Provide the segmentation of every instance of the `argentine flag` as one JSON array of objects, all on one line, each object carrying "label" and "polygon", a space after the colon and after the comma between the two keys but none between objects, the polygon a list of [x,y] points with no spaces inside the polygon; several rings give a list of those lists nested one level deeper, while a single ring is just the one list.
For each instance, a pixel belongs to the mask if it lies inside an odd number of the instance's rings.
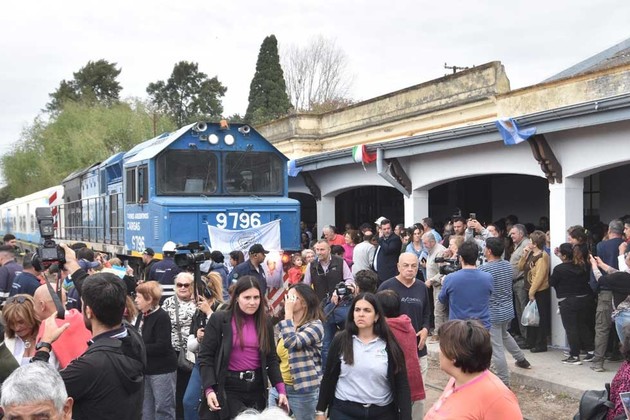
[{"label": "argentine flag", "polygon": [[537,132],[535,127],[524,129],[520,129],[514,119],[510,118],[507,119],[501,119],[496,121],[495,123],[504,141],[504,144],[509,146],[518,144],[526,140]]}]

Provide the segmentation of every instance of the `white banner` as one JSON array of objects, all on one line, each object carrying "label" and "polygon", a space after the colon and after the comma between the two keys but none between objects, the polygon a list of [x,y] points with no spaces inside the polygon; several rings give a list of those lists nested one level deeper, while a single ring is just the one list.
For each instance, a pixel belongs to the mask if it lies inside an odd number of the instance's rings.
[{"label": "white banner", "polygon": [[246,254],[252,245],[258,243],[262,244],[265,249],[271,251],[281,251],[281,239],[280,220],[275,220],[271,222],[254,228],[235,230],[228,230],[208,225],[208,229],[212,250],[218,250],[226,254],[235,250],[239,250]]}]

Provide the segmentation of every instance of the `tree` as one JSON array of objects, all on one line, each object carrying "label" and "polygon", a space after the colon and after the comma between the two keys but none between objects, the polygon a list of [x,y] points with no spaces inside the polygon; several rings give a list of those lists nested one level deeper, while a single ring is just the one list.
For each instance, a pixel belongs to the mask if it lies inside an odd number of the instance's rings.
[{"label": "tree", "polygon": [[252,124],[260,124],[278,118],[287,114],[291,107],[291,104],[288,97],[282,68],[280,64],[276,37],[273,34],[264,39],[260,49],[257,61],[255,74],[250,85],[249,102],[244,119]]},{"label": "tree", "polygon": [[0,158],[0,166],[7,185],[7,195],[19,197],[60,183],[70,173],[76,170],[85,168],[103,160],[116,153],[129,150],[137,144],[154,136],[154,129],[159,132],[172,131],[177,127],[166,115],[154,120],[154,115],[141,101],[129,102],[120,102],[111,106],[99,105],[89,105],[82,102],[67,102],[55,118],[47,121],[39,117],[24,130],[12,150]]},{"label": "tree", "polygon": [[159,81],[149,84],[146,90],[150,97],[150,102],[162,111],[173,118],[177,125],[181,126],[199,120],[218,118],[222,114],[223,110],[220,98],[224,96],[227,90],[220,82],[216,76],[210,79],[205,73],[199,71],[197,63],[182,61],[175,65],[172,73],[167,81]]},{"label": "tree", "polygon": [[283,55],[283,65],[289,98],[297,111],[313,111],[318,108],[328,110],[333,106],[342,107],[354,102],[348,96],[352,82],[352,78],[348,73],[348,58],[345,52],[337,47],[333,41],[320,36],[313,39],[304,47],[289,45]]},{"label": "tree", "polygon": [[46,106],[46,110],[51,113],[55,114],[61,111],[65,103],[70,101],[75,102],[82,101],[89,104],[100,104],[110,106],[119,102],[119,94],[122,88],[116,79],[122,71],[116,68],[116,63],[110,63],[106,60],[102,59],[94,62],[90,61],[77,72],[73,73],[74,79],[69,81],[62,80],[58,89],[49,95],[51,100]]}]

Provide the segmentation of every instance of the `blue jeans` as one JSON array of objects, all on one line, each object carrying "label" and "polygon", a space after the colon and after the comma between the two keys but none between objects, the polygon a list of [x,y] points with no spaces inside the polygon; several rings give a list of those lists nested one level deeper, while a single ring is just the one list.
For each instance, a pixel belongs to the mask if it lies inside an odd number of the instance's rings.
[{"label": "blue jeans", "polygon": [[615,327],[619,338],[621,343],[624,343],[625,336],[623,332],[623,327],[628,324],[630,324],[630,310],[622,310],[614,317]]},{"label": "blue jeans", "polygon": [[326,315],[326,319],[324,322],[324,335],[322,343],[322,349],[321,353],[322,361],[322,369],[324,369],[326,365],[327,356],[330,345],[338,329],[341,330],[345,327],[345,322],[347,318],[351,301],[346,299],[336,306],[332,303],[328,303],[324,308],[324,314]]},{"label": "blue jeans", "polygon": [[198,420],[199,418],[198,410],[202,394],[202,380],[201,378],[199,364],[195,363],[186,389],[184,395],[183,400],[184,420]]},{"label": "blue jeans", "polygon": [[[319,391],[304,392],[296,391],[292,385],[285,385],[290,408],[296,420],[314,420]],[[273,407],[277,406],[276,401],[278,394],[277,390],[272,386],[269,391],[268,402],[268,407]]]}]

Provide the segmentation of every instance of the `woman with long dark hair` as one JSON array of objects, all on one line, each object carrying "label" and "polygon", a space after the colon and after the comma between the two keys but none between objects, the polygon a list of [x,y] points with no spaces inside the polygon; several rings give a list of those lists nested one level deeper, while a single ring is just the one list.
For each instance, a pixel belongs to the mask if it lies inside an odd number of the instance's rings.
[{"label": "woman with long dark hair", "polygon": [[320,391],[316,414],[317,420],[324,420],[327,408],[331,420],[352,419],[411,420],[411,399],[404,357],[403,353],[388,327],[382,310],[374,295],[370,293],[362,293],[355,297],[350,307],[345,329],[336,335],[332,342]]},{"label": "woman with long dark hair", "polygon": [[277,355],[274,350],[273,327],[267,316],[267,309],[259,281],[254,276],[242,276],[235,284],[233,293],[228,309],[214,313],[206,326],[199,354],[199,362],[203,388],[206,403],[200,407],[200,419],[226,419],[233,418],[247,408],[264,409],[267,401],[267,379],[279,392],[278,405],[288,408],[286,393],[279,367]]},{"label": "woman with long dark hair", "polygon": [[[323,316],[317,296],[311,287],[302,283],[298,283],[290,288],[285,299],[285,313],[284,320],[280,321],[278,325],[280,337],[276,347],[276,351],[280,360],[280,367],[290,406],[296,420],[314,420],[319,388],[322,376],[321,352],[324,329],[322,321]],[[278,395],[277,390],[272,387],[269,396],[269,406],[273,406]]]},{"label": "woman with long dark hair", "polygon": [[561,362],[567,364],[578,365],[582,364],[579,354],[581,349],[589,351],[587,358],[593,358],[594,342],[594,325],[592,321],[592,316],[595,310],[595,304],[593,292],[589,284],[590,277],[588,269],[579,246],[568,243],[562,243],[558,249],[558,255],[562,262],[554,268],[550,280],[550,285],[556,289],[562,323],[567,334],[570,350],[569,356]]}]

